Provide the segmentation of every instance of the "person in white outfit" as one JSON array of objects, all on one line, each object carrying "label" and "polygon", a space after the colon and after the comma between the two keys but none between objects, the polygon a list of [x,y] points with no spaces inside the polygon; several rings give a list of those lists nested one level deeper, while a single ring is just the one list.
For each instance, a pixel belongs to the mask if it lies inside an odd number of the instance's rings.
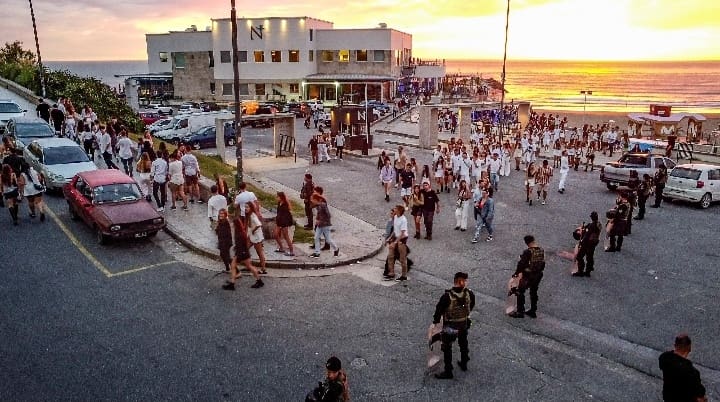
[{"label": "person in white outfit", "polygon": [[472,196],[472,193],[468,186],[467,182],[465,180],[461,180],[459,184],[458,197],[456,203],[456,209],[455,213],[456,221],[456,225],[455,230],[459,230],[464,231],[467,229],[467,223]]},{"label": "person in white outfit", "polygon": [[558,190],[561,194],[565,192],[565,184],[566,180],[569,170],[569,162],[568,153],[565,149],[562,153],[560,161],[560,177],[559,186]]}]

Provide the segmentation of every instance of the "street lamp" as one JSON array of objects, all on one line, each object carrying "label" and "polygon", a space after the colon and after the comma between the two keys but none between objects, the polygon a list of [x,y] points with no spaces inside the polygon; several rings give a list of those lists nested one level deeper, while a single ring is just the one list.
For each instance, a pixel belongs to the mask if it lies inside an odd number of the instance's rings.
[{"label": "street lamp", "polygon": [[46,89],[44,75],[44,70],[43,66],[40,52],[38,36],[37,32],[36,23],[32,1],[33,0],[29,0],[32,21],[35,41],[36,45],[36,50],[38,58],[39,72],[39,76],[41,88],[41,91],[43,98],[46,97]]},{"label": "street lamp", "polygon": [[506,23],[505,32],[505,36],[504,53],[502,70],[501,83],[501,91],[500,120],[500,128],[499,132],[500,142],[502,142],[503,137],[503,133],[505,122],[504,102],[505,96],[506,67],[507,51],[508,36],[509,20],[510,4],[510,0],[507,0]]},{"label": "street lamp", "polygon": [[236,189],[239,189],[240,185],[243,181],[242,139],[241,130],[242,122],[241,124],[242,114],[240,105],[239,90],[239,69],[237,33],[237,21],[235,4],[235,0],[231,0],[231,27],[233,58],[233,78],[234,100],[235,104],[234,109],[234,120],[236,140],[236,156],[237,172],[235,181]]},{"label": "street lamp", "polygon": [[583,125],[585,124],[586,116],[586,107],[587,97],[588,95],[592,95],[594,93],[590,90],[581,90],[579,94],[584,95],[583,114]]}]

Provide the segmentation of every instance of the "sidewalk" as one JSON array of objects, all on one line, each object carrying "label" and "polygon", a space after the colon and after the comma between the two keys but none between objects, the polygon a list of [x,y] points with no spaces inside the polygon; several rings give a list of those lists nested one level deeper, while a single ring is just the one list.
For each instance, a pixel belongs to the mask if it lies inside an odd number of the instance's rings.
[{"label": "sidewalk", "polygon": [[[376,255],[384,248],[383,231],[370,224],[347,213],[330,206],[332,226],[332,239],[340,248],[339,257],[334,257],[332,250],[322,252],[319,258],[309,257],[315,251],[306,243],[294,243],[294,258],[274,251],[277,247],[276,241],[268,238],[263,242],[267,268],[299,269],[316,269],[329,268],[357,263]],[[168,206],[163,213],[167,224],[166,231],[179,242],[195,252],[215,260],[220,260],[216,234],[212,231],[207,214],[207,204],[190,204],[187,212],[179,208],[171,211]],[[246,174],[245,181],[268,192],[284,191],[289,198],[300,202],[299,191],[267,179],[251,177]],[[263,217],[274,217],[274,205],[263,205]],[[209,187],[213,182],[203,177],[201,186]],[[295,216],[298,225],[305,223],[305,217]],[[257,267],[257,254],[251,249],[252,260]],[[218,264],[218,270],[224,270],[223,264]]]}]

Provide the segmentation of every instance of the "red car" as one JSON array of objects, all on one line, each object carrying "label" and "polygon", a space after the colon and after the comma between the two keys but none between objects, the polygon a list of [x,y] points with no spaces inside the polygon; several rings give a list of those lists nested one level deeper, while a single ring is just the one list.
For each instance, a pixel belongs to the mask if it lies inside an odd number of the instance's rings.
[{"label": "red car", "polygon": [[165,221],[145,199],[136,181],[119,170],[111,169],[88,171],[77,173],[70,182],[63,187],[63,192],[68,204],[69,212],[73,220],[81,219],[95,231],[98,243],[103,244],[111,238],[142,238],[155,236],[157,232],[165,227]]},{"label": "red car", "polygon": [[143,121],[145,125],[146,126],[147,126],[153,123],[158,120],[162,119],[163,117],[158,112],[142,111],[144,112],[139,112],[139,116]]}]

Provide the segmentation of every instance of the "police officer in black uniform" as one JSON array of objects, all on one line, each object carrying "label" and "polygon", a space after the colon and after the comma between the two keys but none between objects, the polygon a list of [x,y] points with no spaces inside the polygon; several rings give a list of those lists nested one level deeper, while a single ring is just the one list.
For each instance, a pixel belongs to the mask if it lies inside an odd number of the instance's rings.
[{"label": "police officer in black uniform", "polygon": [[627,191],[623,189],[619,189],[618,191],[619,196],[616,202],[616,205],[613,210],[608,211],[608,220],[609,218],[607,233],[609,237],[610,243],[609,247],[605,248],[605,252],[620,252],[623,244],[624,237],[627,233],[627,223],[630,213],[631,208],[628,199],[628,195]]},{"label": "police officer in black uniform", "polygon": [[[542,279],[545,266],[544,250],[537,245],[534,236],[530,235],[526,235],[523,239],[528,248],[521,254],[513,277],[523,274],[516,293],[517,297],[517,306],[516,311],[507,314],[511,317],[516,318],[522,318],[526,315],[532,318],[536,318],[538,296],[537,292]],[[525,291],[529,288],[530,298],[530,310],[525,311]]]},{"label": "police officer in black uniform", "polygon": [[655,192],[655,200],[654,205],[650,206],[653,208],[659,208],[661,204],[663,192],[668,178],[667,168],[664,164],[660,164],[654,176]]},{"label": "police officer in black uniform", "polygon": [[573,273],[572,276],[582,277],[583,276],[590,277],[591,273],[594,269],[594,254],[596,246],[599,244],[600,235],[602,231],[602,227],[599,221],[599,217],[597,212],[594,211],[590,214],[591,222],[582,226],[577,256],[576,259],[578,266],[578,271]]},{"label": "police officer in black uniform", "polygon": [[466,371],[469,358],[467,331],[470,325],[469,315],[475,304],[475,296],[473,292],[466,288],[468,274],[464,272],[456,272],[453,287],[445,292],[441,297],[437,305],[433,318],[433,323],[438,324],[443,318],[443,328],[441,336],[441,346],[444,356],[444,371],[434,376],[439,379],[453,379],[452,348],[453,343],[457,338],[460,349],[461,357],[457,363],[461,370]]},{"label": "police officer in black uniform", "polygon": [[646,203],[650,195],[652,184],[652,177],[648,174],[644,174],[642,180],[638,186],[637,190],[638,202],[638,214],[633,219],[639,220],[643,220],[646,210]]}]

